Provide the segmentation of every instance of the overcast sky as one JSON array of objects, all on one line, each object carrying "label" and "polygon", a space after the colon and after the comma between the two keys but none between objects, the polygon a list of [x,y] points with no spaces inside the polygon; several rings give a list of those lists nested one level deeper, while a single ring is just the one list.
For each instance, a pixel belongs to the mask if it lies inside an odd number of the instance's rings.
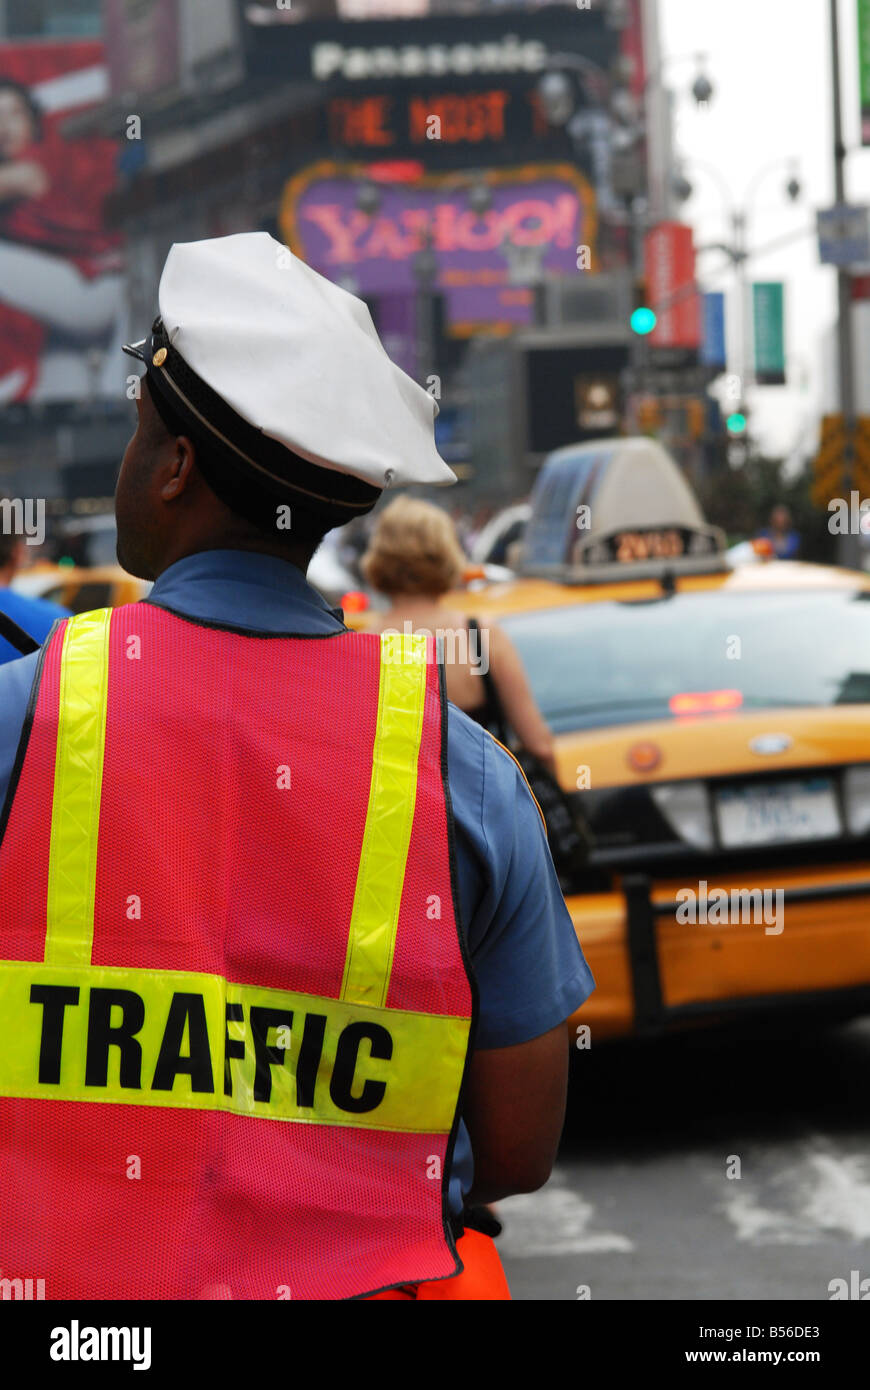
[{"label": "overcast sky", "polygon": [[[748,187],[766,165],[791,156],[798,157],[804,192],[800,203],[790,204],[783,191],[789,172],[785,163],[769,172],[757,185],[750,207],[749,244],[755,247],[805,227],[811,234],[750,263],[751,279],[785,280],[788,387],[757,389],[749,401],[754,407],[753,424],[763,445],[773,452],[807,451],[813,446],[823,394],[825,335],[836,313],[836,270],[819,264],[815,230],[815,210],[832,204],[834,187],[829,26],[829,0],[660,0],[663,53],[679,57],[705,51],[715,93],[706,111],[699,111],[689,93],[696,65],[690,61],[667,66],[667,84],[678,91],[676,147],[685,156],[685,172],[696,190],[679,215],[695,227],[697,245],[725,239],[729,231],[723,193],[698,162],[716,166],[738,207],[745,206]],[[850,150],[846,166],[846,194],[850,202],[870,203],[870,150],[860,148],[856,0],[840,0],[841,52],[845,144]],[[725,259],[713,251],[699,259],[699,279],[706,289],[723,289],[733,299],[733,272],[715,270]]]}]

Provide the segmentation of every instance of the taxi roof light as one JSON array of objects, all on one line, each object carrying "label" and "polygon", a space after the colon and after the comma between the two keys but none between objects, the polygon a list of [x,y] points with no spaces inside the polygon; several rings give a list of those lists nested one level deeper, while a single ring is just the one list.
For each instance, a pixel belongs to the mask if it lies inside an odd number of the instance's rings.
[{"label": "taxi roof light", "polygon": [[657,440],[645,436],[603,439],[564,447],[551,453],[543,463],[530,500],[531,513],[524,534],[520,573],[584,584],[651,578],[661,579],[664,574],[707,574],[727,570],[726,539],[721,529],[707,524],[692,488],[674,459]]}]

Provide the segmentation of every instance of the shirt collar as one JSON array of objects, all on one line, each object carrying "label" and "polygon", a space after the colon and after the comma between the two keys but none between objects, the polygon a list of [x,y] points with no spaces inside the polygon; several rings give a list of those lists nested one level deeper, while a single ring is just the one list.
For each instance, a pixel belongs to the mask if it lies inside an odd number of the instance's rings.
[{"label": "shirt collar", "polygon": [[[262,613],[264,630],[272,629],[280,612],[279,627],[286,626],[289,613],[302,610],[327,628],[334,624],[343,629],[341,610],[332,608],[318,591],[313,588],[297,566],[277,556],[260,552],[234,549],[210,549],[186,556],[167,567],[156,580],[149,595],[151,601],[196,616],[213,615],[215,600],[223,607],[222,598],[231,608]],[[233,613],[227,612],[227,619],[232,621]]]}]

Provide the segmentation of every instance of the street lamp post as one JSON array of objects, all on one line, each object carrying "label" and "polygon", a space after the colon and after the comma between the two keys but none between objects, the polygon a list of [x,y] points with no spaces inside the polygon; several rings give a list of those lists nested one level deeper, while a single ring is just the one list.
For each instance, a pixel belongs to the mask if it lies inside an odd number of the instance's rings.
[{"label": "street lamp post", "polygon": [[[432,211],[422,234],[421,245],[412,262],[412,271],[417,287],[414,305],[414,352],[417,373],[427,377],[433,375],[436,369],[435,295],[438,276],[438,263],[435,247],[435,217]],[[469,207],[481,219],[492,206],[492,189],[479,171],[458,176],[449,186],[455,189],[466,191]],[[355,201],[357,209],[369,218],[377,214],[382,204],[382,187],[372,178],[365,176],[358,182]],[[348,272],[342,279],[343,286],[358,294],[358,286]]]},{"label": "street lamp post", "polygon": [[[736,336],[738,350],[737,373],[740,383],[741,400],[745,400],[747,391],[754,382],[752,315],[747,267],[752,254],[748,245],[748,231],[753,204],[758,188],[769,173],[787,164],[791,173],[785,187],[785,194],[793,203],[800,197],[801,189],[795,158],[781,158],[764,165],[754,176],[747,187],[742,206],[736,206],[727,183],[716,168],[701,161],[692,160],[690,165],[710,175],[717,185],[722,196],[730,226],[731,241],[698,248],[699,252],[714,249],[722,251],[728,258],[735,271],[738,308],[738,330]],[[692,184],[683,178],[683,187],[678,190],[680,198],[686,202],[693,194]]]},{"label": "street lamp post", "polygon": [[[642,93],[650,175],[650,195],[652,219],[655,223],[667,218],[671,210],[670,188],[669,183],[673,155],[670,131],[670,95],[662,80],[666,71],[689,61],[697,63],[697,73],[690,92],[699,108],[706,107],[714,95],[713,86],[705,71],[706,55],[702,53],[670,55],[654,65],[645,79]],[[655,26],[654,16],[650,13],[650,24]]]},{"label": "street lamp post", "polygon": [[[838,299],[838,346],[840,389],[840,405],[844,424],[843,485],[846,500],[850,502],[854,476],[855,399],[851,309],[851,279],[849,271],[841,265],[837,273]],[[846,152],[842,127],[838,7],[835,0],[830,0],[830,15],[835,187],[835,203],[840,205],[846,204],[845,183],[845,164]],[[846,567],[860,569],[860,540],[858,534],[852,535],[851,527],[839,536],[839,563]]]},{"label": "street lamp post", "polygon": [[415,255],[412,268],[419,289],[416,297],[417,357],[417,374],[427,376],[435,370],[434,287],[437,279],[438,269],[437,259],[434,250],[434,239],[431,221],[423,236],[423,246]]}]

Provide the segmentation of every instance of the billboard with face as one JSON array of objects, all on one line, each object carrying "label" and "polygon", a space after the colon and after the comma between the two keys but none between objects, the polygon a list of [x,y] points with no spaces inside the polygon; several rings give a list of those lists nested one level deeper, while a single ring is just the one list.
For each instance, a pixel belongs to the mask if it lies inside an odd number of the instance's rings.
[{"label": "billboard with face", "polygon": [[46,403],[119,396],[125,378],[119,349],[126,329],[120,238],[104,224],[104,203],[116,179],[116,143],[102,138],[68,139],[62,132],[63,119],[106,98],[107,82],[102,43],[86,42],[0,44],[0,405],[16,402]]},{"label": "billboard with face", "polygon": [[104,0],[103,13],[111,92],[115,94],[146,94],[177,81],[179,72],[179,15],[176,0]]}]

